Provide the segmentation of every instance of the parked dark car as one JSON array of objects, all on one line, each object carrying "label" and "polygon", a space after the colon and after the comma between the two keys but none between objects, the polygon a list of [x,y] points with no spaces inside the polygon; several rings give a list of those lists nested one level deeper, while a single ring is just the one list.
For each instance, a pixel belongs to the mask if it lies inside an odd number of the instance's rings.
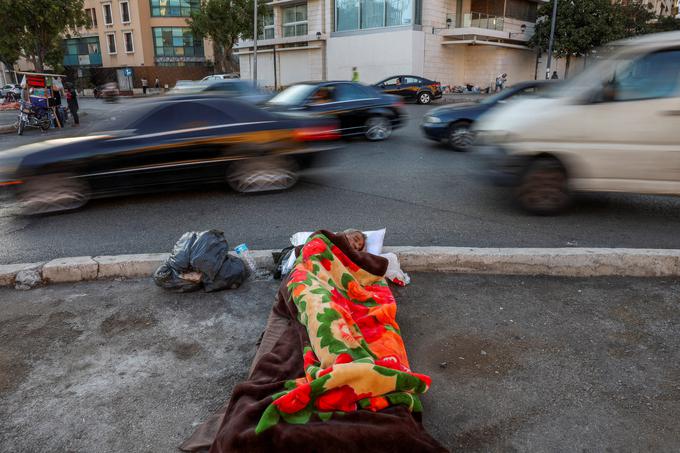
[{"label": "parked dark car", "polygon": [[421,104],[429,104],[433,99],[437,99],[442,97],[441,83],[420,77],[408,75],[399,75],[397,76],[392,76],[373,85],[378,89],[386,93],[391,94],[398,95],[409,101],[414,101]]},{"label": "parked dark car", "polygon": [[453,149],[459,151],[468,151],[474,139],[474,134],[471,130],[472,125],[482,115],[499,104],[503,104],[517,98],[528,96],[537,96],[554,86],[558,82],[541,80],[539,81],[528,81],[519,83],[505,89],[499,93],[475,103],[452,104],[438,107],[430,111],[424,116],[421,128],[427,138],[437,141],[444,141]]},{"label": "parked dark car", "polygon": [[341,134],[345,137],[364,135],[368,140],[375,141],[388,139],[393,130],[403,125],[405,117],[402,108],[402,100],[398,97],[382,93],[371,87],[357,83],[339,81],[341,82],[302,83],[291,86],[268,101],[265,107],[273,111],[293,111],[306,112],[314,116],[334,117],[339,120]]},{"label": "parked dark car", "polygon": [[89,199],[161,189],[165,190],[206,183],[227,183],[235,190],[242,192],[285,189],[296,183],[298,170],[310,166],[321,151],[334,148],[333,140],[339,139],[336,121],[327,119],[297,118],[267,112],[239,101],[205,96],[187,96],[160,100],[147,100],[112,109],[103,131],[85,136],[52,140],[20,147],[0,153],[0,187],[10,189],[23,212],[31,214],[79,208]]}]

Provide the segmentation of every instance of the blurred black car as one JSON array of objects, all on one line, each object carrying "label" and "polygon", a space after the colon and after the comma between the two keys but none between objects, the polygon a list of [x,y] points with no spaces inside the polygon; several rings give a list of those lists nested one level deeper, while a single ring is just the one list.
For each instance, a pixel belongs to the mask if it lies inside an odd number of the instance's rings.
[{"label": "blurred black car", "polygon": [[507,102],[513,99],[528,96],[538,96],[558,83],[554,81],[539,80],[522,82],[507,88],[497,94],[475,103],[452,104],[438,107],[430,111],[424,116],[421,128],[426,137],[432,140],[446,142],[453,149],[459,151],[465,151],[469,150],[474,139],[474,134],[471,130],[472,125],[480,116],[496,106]]},{"label": "blurred black car", "polygon": [[384,140],[390,137],[393,130],[403,125],[405,116],[402,109],[402,102],[400,98],[395,96],[384,94],[371,87],[357,83],[339,81],[341,82],[303,83],[293,85],[275,96],[266,103],[266,108],[272,111],[305,112],[315,116],[338,118],[340,125],[340,133],[345,137],[361,135],[372,141]]},{"label": "blurred black car", "polygon": [[111,110],[109,118],[102,126],[103,131],[85,136],[51,140],[0,152],[0,187],[11,189],[22,212],[32,214],[79,208],[89,199],[161,189],[165,190],[206,183],[227,183],[235,190],[242,192],[285,189],[296,183],[298,170],[310,166],[321,151],[333,148],[332,141],[339,138],[336,121],[326,119],[298,118],[274,114],[235,100],[201,96],[186,96],[159,100],[138,101]]},{"label": "blurred black car", "polygon": [[373,85],[378,89],[386,93],[400,96],[407,100],[414,101],[421,104],[429,104],[433,99],[437,99],[442,97],[441,83],[420,77],[408,75],[400,75],[396,76],[392,76]]},{"label": "blurred black car", "polygon": [[252,81],[247,81],[233,78],[235,79],[230,79],[210,80],[206,82],[206,86],[199,92],[215,95],[221,95],[238,99],[242,101],[254,104],[262,104],[271,99],[272,95],[256,87]]}]

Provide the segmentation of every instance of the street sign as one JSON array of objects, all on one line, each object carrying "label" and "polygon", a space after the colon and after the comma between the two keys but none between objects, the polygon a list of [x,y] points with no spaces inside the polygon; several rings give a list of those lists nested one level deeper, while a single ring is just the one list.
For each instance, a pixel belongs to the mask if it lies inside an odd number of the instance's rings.
[{"label": "street sign", "polygon": [[124,76],[128,77],[132,77],[133,73],[133,69],[131,68],[124,68],[123,71]]}]

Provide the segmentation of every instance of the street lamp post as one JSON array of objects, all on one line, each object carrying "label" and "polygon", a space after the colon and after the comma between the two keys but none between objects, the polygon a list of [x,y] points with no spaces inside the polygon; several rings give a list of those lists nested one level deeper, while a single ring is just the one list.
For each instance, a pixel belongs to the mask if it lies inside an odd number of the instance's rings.
[{"label": "street lamp post", "polygon": [[257,27],[257,0],[254,0],[254,25],[253,48],[253,81],[256,86],[257,84]]},{"label": "street lamp post", "polygon": [[550,78],[551,66],[552,55],[554,42],[554,37],[557,17],[558,0],[554,0],[553,6],[549,44],[547,60],[546,73],[546,80]]}]

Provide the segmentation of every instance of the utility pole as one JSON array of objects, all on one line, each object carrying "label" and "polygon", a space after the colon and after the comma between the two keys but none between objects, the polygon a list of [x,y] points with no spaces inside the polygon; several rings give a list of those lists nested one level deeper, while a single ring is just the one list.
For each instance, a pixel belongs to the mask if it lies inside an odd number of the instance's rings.
[{"label": "utility pole", "polygon": [[253,48],[253,83],[257,86],[257,44],[258,22],[257,9],[258,11],[257,4],[257,0],[254,0],[254,25]]},{"label": "utility pole", "polygon": [[551,65],[553,49],[554,41],[554,37],[556,25],[557,16],[558,0],[554,0],[553,6],[549,44],[547,60],[546,73],[546,80],[550,78],[551,72]]}]

